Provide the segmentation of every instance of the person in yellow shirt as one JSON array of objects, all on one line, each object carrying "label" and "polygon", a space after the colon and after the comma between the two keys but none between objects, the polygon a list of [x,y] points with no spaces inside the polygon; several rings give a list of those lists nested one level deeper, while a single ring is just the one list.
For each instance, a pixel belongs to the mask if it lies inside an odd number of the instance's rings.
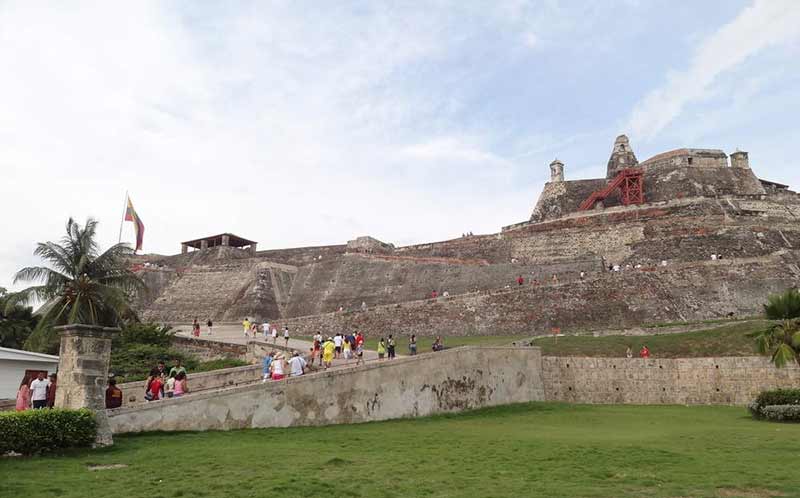
[{"label": "person in yellow shirt", "polygon": [[335,348],[335,344],[332,338],[330,336],[322,346],[323,352],[322,358],[325,369],[329,368],[331,366],[334,356]]},{"label": "person in yellow shirt", "polygon": [[248,337],[248,331],[249,331],[251,327],[251,323],[248,318],[245,318],[243,322],[242,323],[245,337]]}]

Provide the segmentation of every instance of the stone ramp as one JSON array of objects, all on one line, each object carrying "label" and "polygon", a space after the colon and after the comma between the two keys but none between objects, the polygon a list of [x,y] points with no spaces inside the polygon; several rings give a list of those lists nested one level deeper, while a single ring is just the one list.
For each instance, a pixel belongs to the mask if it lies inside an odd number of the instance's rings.
[{"label": "stone ramp", "polygon": [[541,379],[541,356],[538,348],[486,348],[464,347],[436,353],[340,369],[283,380],[193,394],[139,406],[107,410],[113,433],[150,431],[215,430],[352,423],[420,416],[512,403],[544,400],[544,391]]}]

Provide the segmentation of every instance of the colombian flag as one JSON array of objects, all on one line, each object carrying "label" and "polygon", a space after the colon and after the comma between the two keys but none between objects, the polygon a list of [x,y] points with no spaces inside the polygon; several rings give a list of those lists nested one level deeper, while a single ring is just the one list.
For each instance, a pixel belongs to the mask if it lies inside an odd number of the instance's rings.
[{"label": "colombian flag", "polygon": [[136,235],[136,252],[142,249],[143,236],[144,232],[144,226],[141,220],[135,210],[129,197],[127,201],[127,206],[124,219],[126,221],[130,221],[134,223]]}]

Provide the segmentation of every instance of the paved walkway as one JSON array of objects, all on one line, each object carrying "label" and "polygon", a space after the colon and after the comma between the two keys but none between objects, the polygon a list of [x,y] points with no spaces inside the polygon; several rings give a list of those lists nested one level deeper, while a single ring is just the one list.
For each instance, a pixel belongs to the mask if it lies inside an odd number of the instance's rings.
[{"label": "paved walkway", "polygon": [[[245,344],[249,341],[255,340],[260,343],[269,344],[273,343],[272,336],[265,340],[260,332],[254,340],[252,336],[244,337],[242,325],[220,325],[214,327],[211,335],[209,335],[207,327],[203,326],[201,329],[201,339],[237,344]],[[311,341],[289,338],[288,347],[299,351],[308,352],[313,344]],[[178,331],[178,335],[190,337],[191,328],[191,324],[184,324],[182,325],[175,325],[174,329]],[[334,360],[333,367],[346,366],[350,366],[355,365],[355,358],[349,361],[340,358]],[[376,350],[365,349],[364,354],[365,361],[377,361],[378,358]],[[285,347],[286,343],[282,336],[278,336],[277,344]],[[377,346],[377,339],[367,339],[368,346]]]}]

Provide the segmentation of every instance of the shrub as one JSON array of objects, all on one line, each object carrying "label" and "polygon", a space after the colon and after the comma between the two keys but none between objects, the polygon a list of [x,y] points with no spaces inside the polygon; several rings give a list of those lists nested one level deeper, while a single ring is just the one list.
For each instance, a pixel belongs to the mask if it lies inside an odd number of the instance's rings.
[{"label": "shrub", "polygon": [[800,318],[800,292],[796,289],[788,289],[785,292],[768,296],[768,303],[764,305],[765,314],[768,319],[775,320],[782,320]]},{"label": "shrub", "polygon": [[10,451],[29,455],[59,449],[91,446],[95,440],[97,425],[94,413],[87,409],[72,410],[64,409],[40,409],[18,412],[0,412],[0,454],[4,454]]},{"label": "shrub", "polygon": [[[754,418],[766,418],[771,419],[766,412],[767,408],[774,406],[798,406],[800,410],[800,389],[778,389],[760,393],[753,403],[748,406],[749,411]],[[776,413],[781,410],[772,410],[772,413]]]},{"label": "shrub", "polygon": [[198,363],[195,358],[180,351],[156,345],[142,344],[129,344],[125,348],[116,351],[112,348],[110,371],[119,377],[117,382],[125,382],[144,379],[152,368],[156,366],[159,361],[164,361],[169,367],[174,359],[180,359],[187,370],[191,371],[195,369]]},{"label": "shrub", "polygon": [[762,418],[773,421],[786,422],[800,422],[800,405],[796,404],[791,404],[787,405],[774,405],[766,406],[761,410]]}]

